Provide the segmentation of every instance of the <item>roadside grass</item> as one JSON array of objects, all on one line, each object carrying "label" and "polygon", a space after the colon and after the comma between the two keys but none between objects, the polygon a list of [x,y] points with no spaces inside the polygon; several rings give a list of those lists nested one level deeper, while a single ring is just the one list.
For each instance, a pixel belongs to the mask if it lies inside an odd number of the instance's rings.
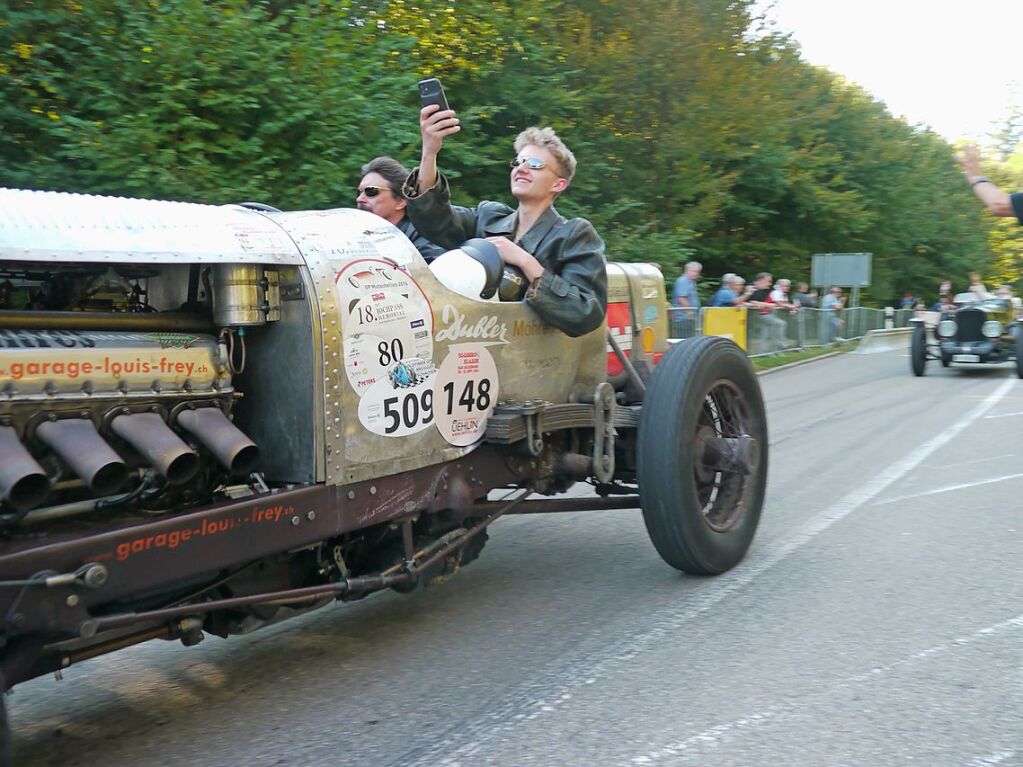
[{"label": "roadside grass", "polygon": [[795,362],[838,352],[847,352],[856,348],[860,341],[857,339],[825,347],[789,351],[751,358],[754,369],[763,370],[778,367]]}]

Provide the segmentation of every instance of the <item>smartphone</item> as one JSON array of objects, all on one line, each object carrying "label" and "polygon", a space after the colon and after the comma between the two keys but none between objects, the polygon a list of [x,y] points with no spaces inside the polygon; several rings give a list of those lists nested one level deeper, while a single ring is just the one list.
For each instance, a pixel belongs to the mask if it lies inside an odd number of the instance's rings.
[{"label": "smartphone", "polygon": [[420,99],[422,108],[432,104],[436,104],[440,106],[440,111],[445,111],[449,109],[448,103],[440,80],[436,78],[429,78],[418,81]]}]

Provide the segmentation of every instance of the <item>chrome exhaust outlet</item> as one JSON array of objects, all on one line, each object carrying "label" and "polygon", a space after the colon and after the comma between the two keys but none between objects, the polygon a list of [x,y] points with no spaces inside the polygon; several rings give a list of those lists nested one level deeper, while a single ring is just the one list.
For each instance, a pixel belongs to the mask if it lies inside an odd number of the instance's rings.
[{"label": "chrome exhaust outlet", "polygon": [[243,475],[253,471],[258,463],[260,455],[258,446],[233,424],[218,407],[202,407],[194,410],[184,408],[177,416],[176,423],[198,439],[232,475]]},{"label": "chrome exhaust outlet", "polygon": [[43,502],[50,490],[50,481],[45,472],[20,441],[14,428],[7,426],[0,426],[0,494],[6,503],[19,512],[31,509]]},{"label": "chrome exhaust outlet", "polygon": [[36,436],[67,464],[76,475],[85,481],[93,493],[102,496],[114,494],[122,488],[128,479],[128,470],[120,456],[103,440],[90,420],[82,418],[70,418],[41,422],[35,431]]},{"label": "chrome exhaust outlet", "polygon": [[182,484],[193,478],[198,471],[200,463],[198,455],[170,429],[158,413],[130,413],[116,416],[110,422],[110,428],[112,432],[126,441],[145,458],[154,469],[172,485]]}]

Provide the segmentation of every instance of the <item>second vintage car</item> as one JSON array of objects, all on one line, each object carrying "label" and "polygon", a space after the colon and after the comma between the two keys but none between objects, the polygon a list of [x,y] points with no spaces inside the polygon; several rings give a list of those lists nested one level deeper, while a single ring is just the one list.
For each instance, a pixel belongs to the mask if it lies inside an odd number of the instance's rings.
[{"label": "second vintage car", "polygon": [[928,313],[911,321],[913,326],[911,338],[911,369],[915,376],[924,376],[927,360],[939,360],[944,368],[961,362],[968,365],[1015,361],[1017,375],[1023,379],[1023,336],[1015,307],[1008,298],[994,297],[979,297],[973,293],[961,293],[954,298],[955,311],[939,313]]}]

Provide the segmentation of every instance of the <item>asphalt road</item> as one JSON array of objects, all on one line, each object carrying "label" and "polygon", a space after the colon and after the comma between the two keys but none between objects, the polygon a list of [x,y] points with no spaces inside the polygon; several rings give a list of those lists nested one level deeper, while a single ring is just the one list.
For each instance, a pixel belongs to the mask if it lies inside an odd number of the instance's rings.
[{"label": "asphalt road", "polygon": [[762,377],[771,432],[769,490],[760,530],[744,563],[719,578],[683,577],[659,561],[635,510],[506,519],[496,524],[483,556],[445,586],[330,607],[245,637],[210,638],[194,649],[157,641],[71,668],[60,683],[49,677],[23,684],[9,697],[18,765],[335,765],[377,767],[508,765],[1023,765],[1023,440],[1023,385],[1006,366],[954,372],[932,365],[926,378],[912,378],[904,352],[832,358]]}]

